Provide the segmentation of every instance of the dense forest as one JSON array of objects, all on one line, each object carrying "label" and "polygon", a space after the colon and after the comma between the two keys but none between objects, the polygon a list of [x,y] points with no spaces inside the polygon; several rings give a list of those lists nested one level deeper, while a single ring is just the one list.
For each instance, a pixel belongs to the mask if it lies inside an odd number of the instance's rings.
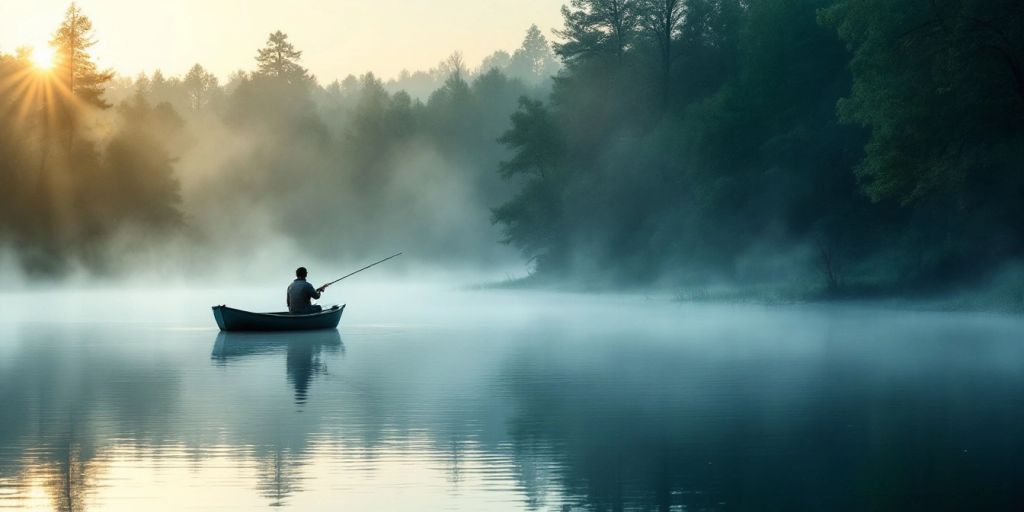
[{"label": "dense forest", "polygon": [[422,261],[487,267],[507,257],[499,241],[520,251],[532,270],[528,283],[568,283],[596,288],[665,286],[691,290],[783,288],[831,296],[934,292],[999,283],[1009,298],[1024,305],[1024,281],[1017,270],[1024,246],[1024,4],[1014,0],[570,0],[552,43],[534,26],[514,52],[498,51],[473,68],[457,52],[435,68],[383,80],[370,73],[329,82],[312,77],[285,33],[275,31],[255,54],[254,67],[234,73],[224,84],[198,64],[181,78],[156,72],[130,79],[97,69],[87,51],[95,38],[87,18],[73,5],[52,40],[59,62],[50,76],[33,71],[30,49],[0,56],[0,237],[29,276],[59,275],[78,265],[100,274],[145,246],[186,259],[201,248],[255,251],[269,244],[302,244],[315,254],[364,257],[383,247],[406,248]]},{"label": "dense forest", "polygon": [[615,284],[657,281],[667,276],[692,284],[814,282],[830,294],[884,289],[926,290],[986,280],[1020,257],[1024,232],[1024,130],[1024,4],[1014,1],[726,0],[639,1],[578,1],[563,8],[565,26],[555,47],[566,66],[546,103],[524,100],[502,140],[517,152],[500,168],[505,175],[519,177],[524,184],[515,198],[495,210],[494,218],[505,226],[508,240],[537,261],[538,274],[601,276]]},{"label": "dense forest", "polygon": [[[199,274],[240,267],[270,253],[345,261],[361,261],[382,251],[404,250],[420,263],[484,268],[514,258],[516,253],[500,244],[488,210],[512,193],[493,168],[508,153],[497,141],[521,96],[544,97],[560,64],[538,28],[527,29],[521,49],[495,52],[472,70],[457,51],[428,72],[404,73],[388,83],[368,73],[322,84],[301,65],[302,54],[280,30],[270,34],[263,48],[254,49],[254,68],[233,73],[225,84],[197,63],[182,77],[166,76],[159,71],[128,79],[97,68],[89,51],[97,36],[80,8],[72,5],[52,42],[57,57],[53,72],[35,69],[30,48],[0,57],[0,132],[0,157],[3,188],[0,244],[14,251],[16,265],[34,277],[64,276],[83,270],[93,275],[129,274],[142,266]],[[424,95],[414,98],[405,87]]]}]

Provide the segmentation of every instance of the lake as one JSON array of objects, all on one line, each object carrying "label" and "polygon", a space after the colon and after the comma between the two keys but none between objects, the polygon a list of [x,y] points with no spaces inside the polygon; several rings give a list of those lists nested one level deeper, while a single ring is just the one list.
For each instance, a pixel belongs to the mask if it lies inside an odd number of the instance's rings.
[{"label": "lake", "polygon": [[1024,318],[991,314],[896,311],[872,305],[785,305],[679,304],[665,298],[506,291],[456,291],[428,286],[363,285],[331,292],[349,305],[338,331],[267,335],[217,332],[209,307],[221,303],[249,309],[280,309],[282,287],[246,290],[91,290],[1,294],[0,303],[0,509],[35,510],[390,510],[1019,510],[1024,504]]}]

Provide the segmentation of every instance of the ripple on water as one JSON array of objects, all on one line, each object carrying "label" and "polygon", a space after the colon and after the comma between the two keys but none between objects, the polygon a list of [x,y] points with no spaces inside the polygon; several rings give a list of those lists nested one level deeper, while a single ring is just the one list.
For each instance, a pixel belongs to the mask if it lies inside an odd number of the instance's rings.
[{"label": "ripple on water", "polygon": [[493,296],[474,294],[448,305],[446,319],[352,318],[337,332],[284,335],[225,335],[186,319],[175,325],[95,321],[53,324],[10,320],[0,333],[0,508],[51,510],[247,510],[271,506],[303,510],[548,510],[887,509],[912,497],[922,505],[979,505],[992,510],[1017,503],[1013,489],[1024,477],[1017,455],[1024,452],[1024,351],[1021,320],[1003,317],[890,312],[860,308],[685,306],[609,298]]}]

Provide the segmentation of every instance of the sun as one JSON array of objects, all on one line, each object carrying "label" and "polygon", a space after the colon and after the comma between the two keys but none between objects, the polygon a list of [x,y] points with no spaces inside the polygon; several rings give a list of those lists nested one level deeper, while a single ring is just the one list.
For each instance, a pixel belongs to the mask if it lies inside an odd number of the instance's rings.
[{"label": "sun", "polygon": [[50,46],[43,46],[38,48],[34,48],[31,55],[31,62],[37,69],[47,71],[51,70],[55,63],[55,52]]}]

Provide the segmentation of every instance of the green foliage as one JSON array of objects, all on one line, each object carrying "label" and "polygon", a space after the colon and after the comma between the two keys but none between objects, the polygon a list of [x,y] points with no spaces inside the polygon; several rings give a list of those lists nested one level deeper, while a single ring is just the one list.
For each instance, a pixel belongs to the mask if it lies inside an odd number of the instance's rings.
[{"label": "green foliage", "polygon": [[561,137],[549,112],[540,101],[522,97],[519,101],[520,109],[511,115],[512,128],[503,134],[498,140],[515,151],[514,157],[500,165],[500,173],[507,179],[519,174],[536,177],[543,180],[555,175],[561,154]]},{"label": "green foliage", "polygon": [[893,2],[871,1],[841,2],[822,13],[822,20],[838,29],[839,35],[856,50],[851,65],[856,77],[852,94],[839,104],[843,119],[871,128],[872,137],[866,148],[866,159],[858,171],[874,199],[892,199],[908,203],[936,194],[965,192],[974,174],[1018,174],[1019,155],[1007,150],[1024,142],[1024,30],[1021,26],[1024,5],[1015,1],[938,1],[930,2]]},{"label": "green foliage", "polygon": [[907,252],[914,255],[915,274],[950,279],[983,275],[987,270],[1021,254],[1024,229],[1024,176],[1020,171],[1024,132],[1024,4],[1003,0],[967,1],[937,0],[930,2],[840,2],[821,13],[822,21],[835,28],[854,51],[851,67],[855,76],[851,94],[838,103],[842,120],[867,127],[871,133],[862,163],[856,170],[867,191],[875,201],[896,201],[914,215],[906,233]]},{"label": "green foliage", "polygon": [[621,58],[634,42],[641,17],[637,0],[570,0],[569,4],[562,7],[565,28],[555,32],[565,41],[555,45],[555,51],[568,63],[580,60],[607,57]]},{"label": "green foliage", "polygon": [[[520,47],[509,57],[506,65],[497,67],[505,73],[531,85],[541,83],[556,73],[559,67],[551,48],[547,40],[536,25],[531,25],[527,31]],[[488,71],[486,63],[480,70],[484,72]]]},{"label": "green foliage", "polygon": [[513,157],[500,165],[501,175],[507,179],[522,177],[524,182],[518,194],[509,201],[492,211],[492,221],[504,224],[505,242],[516,246],[531,260],[538,261],[538,268],[545,270],[564,270],[552,259],[558,256],[561,207],[564,180],[559,174],[560,161],[562,157],[561,138],[550,113],[540,101],[523,97],[519,99],[520,108],[511,116],[512,127],[497,140],[514,150]]},{"label": "green foliage", "polygon": [[[833,295],[857,288],[946,286],[979,277],[1020,255],[1024,238],[1024,177],[1020,173],[1024,105],[1020,63],[1024,62],[1023,7],[1012,1],[708,0],[580,1],[564,8],[563,42],[555,47],[568,66],[558,78],[548,108],[528,101],[512,119],[512,129],[501,139],[515,154],[498,168],[502,176],[524,176],[521,193],[495,211],[494,220],[505,226],[508,241],[535,257],[566,263],[564,267],[538,265],[536,270],[592,283],[597,276],[613,284],[643,284],[667,277],[676,283],[813,281]],[[557,146],[558,159],[545,159],[544,139]],[[558,180],[543,179],[553,168]]]},{"label": "green foliage", "polygon": [[[62,59],[55,79],[81,101],[49,104],[18,80],[31,75],[26,54],[0,56],[0,235],[36,273],[57,272],[71,260],[99,268],[103,245],[128,229],[168,236],[186,225],[179,176],[189,172],[202,207],[189,214],[223,219],[231,232],[251,212],[270,212],[265,222],[318,254],[362,256],[385,240],[431,258],[460,261],[488,251],[495,237],[486,217],[501,227],[504,242],[520,250],[542,278],[567,278],[591,286],[668,284],[706,288],[725,282],[764,289],[818,289],[831,296],[892,290],[927,290],[986,280],[1024,253],[1024,22],[1022,3],[1004,0],[570,0],[554,51],[536,25],[529,28],[518,50],[494,52],[475,70],[457,52],[435,67],[385,81],[369,73],[321,85],[300,65],[302,53],[278,30],[256,54],[256,70],[236,72],[224,85],[197,63],[183,78],[155,74],[114,81],[96,68],[87,52],[94,42],[89,21],[73,4],[54,40]],[[218,155],[206,170],[188,151]],[[101,136],[86,130],[86,120],[113,127]],[[102,95],[121,106],[104,115]]]}]

